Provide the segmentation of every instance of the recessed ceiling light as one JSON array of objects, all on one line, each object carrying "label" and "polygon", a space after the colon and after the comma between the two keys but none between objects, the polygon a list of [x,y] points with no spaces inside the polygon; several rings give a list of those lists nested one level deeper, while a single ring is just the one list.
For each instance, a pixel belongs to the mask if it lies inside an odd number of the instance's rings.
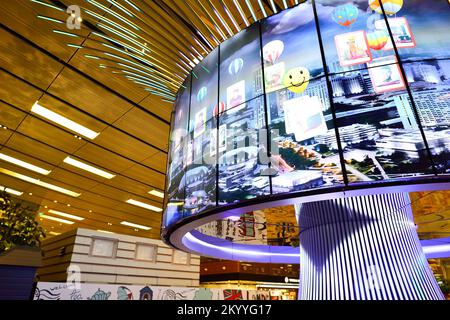
[{"label": "recessed ceiling light", "polygon": [[112,223],[108,222],[108,224],[107,222],[108,226],[112,226]]},{"label": "recessed ceiling light", "polygon": [[92,173],[103,177],[109,179],[111,179],[116,176],[114,175],[90,165],[75,159],[68,156],[63,161],[68,164],[72,165],[79,168]]},{"label": "recessed ceiling light", "polygon": [[14,195],[20,196],[24,193],[13,189],[2,186],[0,186],[0,190],[1,190]]},{"label": "recessed ceiling light", "polygon": [[48,208],[48,206],[44,206],[44,208]]},{"label": "recessed ceiling light", "polygon": [[92,210],[89,210],[89,213],[92,213]]},{"label": "recessed ceiling light", "polygon": [[56,236],[62,234],[57,232],[52,231],[50,231],[49,234]]},{"label": "recessed ceiling light", "polygon": [[55,200],[52,202],[56,203],[59,201]]},{"label": "recessed ceiling light", "polygon": [[37,172],[41,174],[47,175],[52,171],[50,170],[46,170],[40,167],[36,166],[24,161],[18,159],[7,155],[3,153],[0,153],[0,159],[14,164],[33,171]]},{"label": "recessed ceiling light", "polygon": [[69,207],[72,205],[68,204],[66,205]]},{"label": "recessed ceiling light", "polygon": [[150,230],[152,228],[150,227],[141,225],[132,223],[131,222],[123,221],[120,223],[123,225],[129,226],[135,228],[146,230]]},{"label": "recessed ceiling light", "polygon": [[67,220],[58,218],[56,217],[50,216],[43,214],[38,215],[42,218],[63,223],[68,224],[74,224],[74,222],[72,221]]},{"label": "recessed ceiling light", "polygon": [[0,168],[0,173],[3,173],[22,180],[25,181],[41,186],[45,188],[53,190],[73,197],[77,197],[81,195],[81,194],[49,183],[47,183],[37,179],[11,171],[3,168]]},{"label": "recessed ceiling light", "polygon": [[161,212],[162,210],[161,208],[145,203],[136,200],[130,199],[129,198],[126,202],[130,204],[144,208],[150,210],[158,212]]},{"label": "recessed ceiling light", "polygon": [[89,129],[65,117],[46,108],[42,106],[36,101],[32,107],[31,111],[58,124],[73,131],[86,137],[90,139],[93,139],[97,137],[99,133]]},{"label": "recessed ceiling light", "polygon": [[110,234],[114,234],[114,232],[104,230],[98,229],[96,230],[99,232]]},{"label": "recessed ceiling light", "polygon": [[148,192],[148,193],[161,198],[164,198],[164,193],[160,191],[154,189]]},{"label": "recessed ceiling light", "polygon": [[47,211],[53,214],[61,216],[67,218],[80,221],[83,220],[84,220],[84,218],[70,214],[58,211],[51,209]]},{"label": "recessed ceiling light", "polygon": [[30,193],[27,194],[31,196],[34,194],[30,192]]}]

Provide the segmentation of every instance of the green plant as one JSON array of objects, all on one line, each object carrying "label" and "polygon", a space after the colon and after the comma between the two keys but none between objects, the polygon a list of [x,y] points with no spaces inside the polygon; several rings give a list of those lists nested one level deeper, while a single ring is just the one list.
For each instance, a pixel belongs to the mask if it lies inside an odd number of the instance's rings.
[{"label": "green plant", "polygon": [[35,219],[36,213],[28,207],[23,206],[20,202],[15,201],[4,191],[0,190],[0,253],[10,250],[15,246],[21,246],[40,247],[41,239],[45,237],[45,233],[44,230]]}]

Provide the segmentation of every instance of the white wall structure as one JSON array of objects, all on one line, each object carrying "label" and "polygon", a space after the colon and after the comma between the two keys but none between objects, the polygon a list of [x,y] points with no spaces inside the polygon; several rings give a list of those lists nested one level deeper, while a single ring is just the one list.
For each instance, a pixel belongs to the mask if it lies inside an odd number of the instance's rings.
[{"label": "white wall structure", "polygon": [[78,228],[63,234],[45,240],[41,246],[44,254],[42,267],[38,269],[39,281],[50,282],[66,282],[68,279],[85,283],[94,283],[132,285],[199,287],[199,273],[200,257],[195,255],[172,249],[160,240],[151,239],[111,233],[105,233],[87,229]]}]

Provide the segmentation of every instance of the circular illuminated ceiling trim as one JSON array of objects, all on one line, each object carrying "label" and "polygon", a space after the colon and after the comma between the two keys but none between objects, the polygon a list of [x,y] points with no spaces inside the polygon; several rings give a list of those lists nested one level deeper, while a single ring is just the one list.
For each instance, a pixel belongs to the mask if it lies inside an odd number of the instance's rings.
[{"label": "circular illuminated ceiling trim", "polygon": [[204,256],[230,260],[267,263],[299,263],[299,247],[281,246],[256,245],[236,243],[223,239],[203,234],[195,229],[200,226],[213,221],[219,220],[249,212],[274,207],[348,197],[367,195],[404,192],[450,190],[450,176],[436,176],[410,179],[403,181],[387,181],[367,183],[357,183],[347,186],[330,187],[283,194],[270,195],[242,201],[238,203],[216,207],[182,219],[162,231],[162,236],[167,243],[181,250]]}]

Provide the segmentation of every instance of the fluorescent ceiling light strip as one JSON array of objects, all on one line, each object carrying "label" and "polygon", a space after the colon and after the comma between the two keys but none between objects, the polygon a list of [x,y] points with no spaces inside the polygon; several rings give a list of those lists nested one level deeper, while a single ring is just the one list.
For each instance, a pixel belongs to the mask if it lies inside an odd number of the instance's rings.
[{"label": "fluorescent ceiling light strip", "polygon": [[122,221],[120,224],[128,226],[135,228],[146,230],[150,230],[152,228],[150,227],[141,225],[133,223],[126,221]]},{"label": "fluorescent ceiling light strip", "polygon": [[[115,39],[101,34],[97,32],[92,32],[92,34],[93,34],[107,40],[115,43],[119,45],[120,46],[125,47],[125,48],[130,50],[143,56],[145,54],[140,50],[138,49],[133,47],[130,45]],[[116,49],[124,54],[129,55],[131,55],[131,53],[122,50],[117,48],[114,49]],[[152,64],[151,62],[146,60],[147,61],[142,61],[150,64]],[[101,43],[104,44],[106,43]]]},{"label": "fluorescent ceiling light strip", "polygon": [[223,8],[226,13],[232,22],[238,32],[239,31],[241,30],[239,26],[236,22],[234,18],[230,13],[225,4],[226,3],[222,3]]},{"label": "fluorescent ceiling light strip", "polygon": [[234,35],[234,33],[219,13],[214,6],[214,4],[210,3],[213,7],[213,10],[215,14],[218,18],[219,20],[225,28],[230,35]]},{"label": "fluorescent ceiling light strip", "polygon": [[83,46],[79,45],[72,44],[68,43],[67,46],[76,48],[80,49],[85,48]]},{"label": "fluorescent ceiling light strip", "polygon": [[271,6],[272,6],[272,10],[276,15],[277,11],[275,4],[273,0],[270,0]]},{"label": "fluorescent ceiling light strip", "polygon": [[64,22],[60,20],[45,16],[39,15],[36,17],[41,19],[50,21],[62,24],[64,24]]},{"label": "fluorescent ceiling light strip", "polygon": [[[167,73],[166,74],[162,72],[157,69],[154,69],[154,72],[159,74],[164,77],[168,78],[175,82],[178,82],[171,78],[171,72],[164,68],[159,65],[153,63],[148,60],[125,51],[104,43],[102,43],[102,45],[112,49],[126,55],[139,60],[145,63],[153,66],[157,66],[159,69],[163,70]],[[156,59],[149,55],[140,53],[141,54],[146,56],[160,63],[162,63],[160,61]],[[129,60],[125,59],[121,59],[129,62]]]},{"label": "fluorescent ceiling light strip", "polygon": [[264,17],[266,18],[267,17],[267,13],[266,12],[263,4],[261,0],[258,0],[258,3],[262,12]]},{"label": "fluorescent ceiling light strip", "polygon": [[51,209],[47,212],[57,215],[70,219],[80,221],[85,220],[83,219],[85,218],[74,215],[63,212],[62,212],[55,210]]},{"label": "fluorescent ceiling light strip", "polygon": [[148,78],[148,77],[136,74],[132,72],[128,72],[124,71],[127,75],[124,76],[127,77],[127,78],[137,80],[146,82],[157,87],[162,90],[168,91],[168,92],[172,93],[168,87],[163,84],[156,82],[153,80]]},{"label": "fluorescent ceiling light strip", "polygon": [[[152,76],[148,74],[142,70],[125,64],[121,63],[116,63],[119,65],[136,71],[142,73],[142,74]],[[150,72],[154,72],[154,70],[150,69],[147,70]],[[128,70],[127,72],[129,72]]]},{"label": "fluorescent ceiling light strip", "polygon": [[153,90],[148,88],[144,88],[144,90],[145,90],[155,95],[156,95],[170,99],[176,100],[175,99],[177,98],[174,96],[170,96]]},{"label": "fluorescent ceiling light strip", "polygon": [[58,222],[66,224],[74,224],[75,222],[59,218],[51,216],[49,216],[41,213],[40,212],[39,217],[42,218]]},{"label": "fluorescent ceiling light strip", "polygon": [[193,37],[194,41],[204,50],[206,54],[209,53],[209,50],[200,43],[196,37]]},{"label": "fluorescent ceiling light strip", "polygon": [[23,192],[15,190],[15,189],[8,188],[4,186],[0,186],[0,190],[17,196],[21,196],[23,193]]},{"label": "fluorescent ceiling light strip", "polygon": [[41,5],[42,5],[52,8],[52,9],[56,9],[56,10],[64,12],[64,10],[63,9],[48,3],[42,1],[36,0],[32,0],[30,1]]},{"label": "fluorescent ceiling light strip", "polygon": [[140,31],[140,28],[136,25],[127,19],[118,14],[114,11],[103,5],[95,1],[91,0],[84,0],[86,1],[106,12],[112,15],[118,19],[122,21],[134,29]]},{"label": "fluorescent ceiling light strip", "polygon": [[49,234],[56,236],[60,235],[62,233],[54,232],[55,231],[50,231]]},{"label": "fluorescent ceiling light strip", "polygon": [[0,168],[0,173],[4,173],[5,174],[19,179],[28,182],[38,185],[42,187],[62,193],[73,197],[79,197],[81,194],[49,183],[44,182],[40,180],[24,175],[8,170],[9,169]]},{"label": "fluorescent ceiling light strip", "polygon": [[161,101],[173,104],[174,102],[174,100],[169,100],[161,99]]},{"label": "fluorescent ceiling light strip", "polygon": [[88,54],[84,54],[85,57],[91,59],[99,60],[101,59],[100,57]]},{"label": "fluorescent ceiling light strip", "polygon": [[130,204],[144,208],[150,210],[158,212],[161,212],[162,210],[161,208],[145,203],[132,199],[128,199],[126,202]]},{"label": "fluorescent ceiling light strip", "polygon": [[246,4],[250,11],[253,18],[255,22],[258,20],[255,14],[251,4],[248,0],[245,0]]},{"label": "fluorescent ceiling light strip", "polygon": [[113,21],[112,21],[105,17],[94,12],[89,10],[85,10],[86,13],[98,19],[116,27],[117,28],[136,38],[139,37],[130,30],[125,28],[119,24],[118,24]]},{"label": "fluorescent ceiling light strip", "polygon": [[56,33],[69,36],[79,38],[79,36],[75,34],[68,32],[63,31],[55,29],[53,29],[53,32]]},{"label": "fluorescent ceiling light strip", "polygon": [[201,32],[197,30],[197,33],[204,41],[211,49],[212,51],[214,48],[210,42],[205,38]]},{"label": "fluorescent ceiling light strip", "polygon": [[285,9],[288,9],[288,6],[286,0],[283,0],[283,4]]},{"label": "fluorescent ceiling light strip", "polygon": [[160,89],[149,84],[145,82],[137,80],[130,80],[134,82],[135,83],[149,88],[143,88],[146,89],[148,91],[153,93],[153,92],[164,95],[164,96],[173,97],[173,96],[168,93],[161,91],[163,92],[157,91],[153,91],[156,90],[160,90]]},{"label": "fluorescent ceiling light strip", "polygon": [[187,73],[189,73],[188,69],[187,71],[185,67],[181,65],[177,62],[176,61],[176,65],[181,69],[183,69],[181,70]]},{"label": "fluorescent ceiling light strip", "polygon": [[103,230],[99,229],[95,230],[98,232],[110,234],[114,234],[114,232]]},{"label": "fluorescent ceiling light strip", "polygon": [[165,93],[171,95],[174,93],[169,90],[164,88],[162,88],[156,85],[152,82],[141,79],[136,78],[131,76],[125,76],[129,79],[139,84],[145,85],[160,91],[163,93]]},{"label": "fluorescent ceiling light strip", "polygon": [[450,251],[450,244],[442,244],[442,245],[424,246],[422,247],[423,251],[425,254],[440,253],[446,252]]},{"label": "fluorescent ceiling light strip", "polygon": [[44,175],[48,175],[51,171],[52,170],[47,170],[24,161],[18,159],[7,155],[3,153],[0,153],[0,159],[5,161],[30,170],[37,172]]},{"label": "fluorescent ceiling light strip", "polygon": [[31,110],[33,112],[56,123],[77,133],[90,139],[93,139],[98,136],[99,133],[93,131],[71,120],[52,111],[42,106],[36,101]]},{"label": "fluorescent ceiling light strip", "polygon": [[148,193],[161,198],[164,198],[164,193],[160,191],[154,189],[148,192]]},{"label": "fluorescent ceiling light strip", "polygon": [[123,0],[137,11],[140,12],[141,12],[140,8],[138,7],[133,3],[129,0]]},{"label": "fluorescent ceiling light strip", "polygon": [[239,4],[239,3],[236,2],[236,0],[233,0],[233,2],[235,5],[240,15],[247,27],[249,26],[249,23],[242,9]]},{"label": "fluorescent ceiling light strip", "polygon": [[122,38],[135,44],[139,47],[148,51],[152,51],[151,50],[142,44],[135,40],[129,37],[129,36],[111,28],[101,23],[99,23],[96,25],[107,30]]},{"label": "fluorescent ceiling light strip", "polygon": [[115,175],[85,163],[75,159],[68,156],[62,161],[64,162],[71,165],[79,168],[89,172],[108,179],[112,179]]},{"label": "fluorescent ceiling light strip", "polygon": [[120,4],[116,2],[113,0],[108,0],[106,1],[110,3],[114,6],[131,17],[133,18],[136,16],[132,13],[127,9]]}]

